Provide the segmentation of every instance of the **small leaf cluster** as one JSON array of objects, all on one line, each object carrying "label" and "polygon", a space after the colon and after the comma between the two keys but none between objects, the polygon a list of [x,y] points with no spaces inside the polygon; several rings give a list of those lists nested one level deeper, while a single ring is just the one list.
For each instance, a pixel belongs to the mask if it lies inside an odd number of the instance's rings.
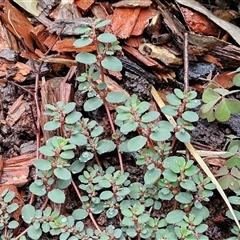
[{"label": "small leaf cluster", "polygon": [[102,33],[96,36],[96,30],[105,26],[111,22],[110,20],[106,20],[102,21],[99,19],[90,19],[89,22],[75,30],[76,34],[80,34],[80,38],[74,42],[74,47],[84,47],[89,45],[93,43],[97,48],[98,56],[92,53],[82,52],[76,55],[76,59],[78,62],[90,65],[95,63],[99,60],[102,67],[109,70],[114,71],[122,71],[122,66],[121,61],[117,58],[113,56],[116,51],[121,50],[119,43],[115,35],[111,33]]},{"label": "small leaf cluster", "polygon": [[28,204],[22,208],[22,217],[25,223],[30,224],[30,225],[27,231],[28,236],[32,239],[41,239],[42,233],[49,233],[53,236],[59,236],[59,240],[76,240],[81,239],[85,240],[90,239],[100,239],[101,234],[99,231],[95,231],[89,228],[85,229],[84,223],[81,221],[84,217],[79,209],[74,210],[71,216],[66,217],[66,216],[60,214],[59,210],[52,210],[52,208],[48,207],[43,210],[36,210],[32,205]]},{"label": "small leaf cluster", "polygon": [[87,64],[88,69],[78,77],[77,76],[77,81],[79,81],[78,89],[83,93],[87,93],[88,100],[83,104],[84,111],[91,111],[95,110],[104,104],[104,102],[115,103],[123,102],[127,98],[125,94],[120,92],[107,93],[106,88],[107,86],[105,82],[104,77],[103,68],[112,71],[122,71],[122,63],[118,58],[114,56],[115,52],[121,50],[119,43],[115,35],[111,33],[102,33],[97,36],[96,31],[110,23],[110,20],[106,20],[102,21],[99,19],[92,20],[91,20],[86,25],[76,29],[76,33],[80,35],[80,39],[77,39],[74,43],[74,47],[83,47],[92,44],[96,47],[96,54],[92,53],[82,52],[76,55],[76,61],[83,64]]},{"label": "small leaf cluster", "polygon": [[191,132],[194,128],[194,127],[192,123],[197,122],[199,118],[197,113],[194,111],[189,110],[193,109],[200,105],[200,100],[196,99],[197,95],[196,91],[190,91],[185,93],[179,89],[174,89],[174,93],[171,93],[166,96],[167,101],[170,105],[165,106],[161,108],[161,110],[164,114],[175,117],[176,119],[177,126],[174,130],[176,138],[180,141],[183,142],[189,142],[190,140],[190,134],[188,133],[189,129]]},{"label": "small leaf cluster", "polygon": [[236,99],[233,99],[227,98],[227,96],[236,92],[236,90],[229,91],[229,90],[222,88],[220,88],[215,85],[209,85],[204,91],[202,95],[202,99],[204,103],[201,108],[199,114],[200,118],[207,119],[208,122],[211,122],[215,120],[215,119],[221,122],[225,122],[226,121],[230,118],[231,114],[235,114],[240,112],[240,101]]},{"label": "small leaf cluster", "polygon": [[15,193],[6,189],[1,193],[0,198],[0,231],[4,230],[3,231],[4,233],[5,234],[1,235],[1,240],[7,240],[12,239],[13,233],[12,235],[13,230],[19,226],[19,223],[15,220],[12,219],[12,215],[11,214],[15,212],[19,207],[20,206],[16,203],[12,202],[15,196]]}]

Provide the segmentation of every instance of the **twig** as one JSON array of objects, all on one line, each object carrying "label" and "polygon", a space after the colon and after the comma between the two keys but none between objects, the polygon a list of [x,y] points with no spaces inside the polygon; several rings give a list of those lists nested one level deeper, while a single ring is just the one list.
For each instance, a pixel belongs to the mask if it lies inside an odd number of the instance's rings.
[{"label": "twig", "polygon": [[186,31],[184,34],[184,91],[185,93],[188,92],[189,86],[189,79],[188,77],[189,73],[189,69],[188,52],[188,34]]}]

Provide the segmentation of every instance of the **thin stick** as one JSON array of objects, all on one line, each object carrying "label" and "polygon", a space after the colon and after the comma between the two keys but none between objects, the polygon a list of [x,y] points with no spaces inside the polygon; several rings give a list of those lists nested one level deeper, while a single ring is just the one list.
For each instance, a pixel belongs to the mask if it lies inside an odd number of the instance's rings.
[{"label": "thin stick", "polygon": [[189,84],[189,77],[188,79],[189,72],[189,68],[188,51],[188,34],[186,31],[184,34],[184,91],[185,93],[188,92]]}]

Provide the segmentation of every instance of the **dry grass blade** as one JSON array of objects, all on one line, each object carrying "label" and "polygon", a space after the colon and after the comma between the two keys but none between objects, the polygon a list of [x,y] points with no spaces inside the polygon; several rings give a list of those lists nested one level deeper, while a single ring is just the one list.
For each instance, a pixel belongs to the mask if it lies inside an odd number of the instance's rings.
[{"label": "dry grass blade", "polygon": [[[239,229],[240,229],[240,225],[235,214],[231,205],[227,197],[217,180],[212,173],[204,161],[194,148],[191,143],[185,143],[185,145],[189,151],[201,167],[207,175],[211,180],[213,184],[215,184],[216,187],[218,191],[222,197],[225,202],[235,221]],[[151,92],[156,102],[161,109],[165,105],[163,101],[154,87],[152,87],[152,91]],[[165,115],[169,122],[175,127],[176,125],[176,123],[172,116]]]}]

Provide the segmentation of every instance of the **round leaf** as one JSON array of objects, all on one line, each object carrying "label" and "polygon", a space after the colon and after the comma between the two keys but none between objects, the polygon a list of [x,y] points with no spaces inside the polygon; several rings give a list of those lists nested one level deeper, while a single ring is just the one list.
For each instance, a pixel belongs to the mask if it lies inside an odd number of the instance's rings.
[{"label": "round leaf", "polygon": [[167,223],[171,224],[175,224],[183,220],[183,219],[186,214],[181,210],[174,210],[170,212],[169,212],[166,217],[165,220],[166,218]]},{"label": "round leaf", "polygon": [[122,65],[121,61],[117,58],[113,56],[108,56],[104,58],[105,59],[101,61],[101,64],[105,69],[113,71],[121,71],[122,69]]},{"label": "round leaf", "polygon": [[28,204],[24,205],[21,211],[21,215],[23,220],[24,220],[25,223],[30,224],[34,218],[35,216],[35,209],[31,204]]},{"label": "round leaf", "polygon": [[42,159],[36,159],[33,164],[35,167],[43,171],[46,171],[51,169],[52,167],[50,162],[46,160]]},{"label": "round leaf", "polygon": [[187,121],[191,122],[195,122],[198,121],[199,118],[197,113],[196,113],[192,111],[186,111],[182,114],[182,118]]},{"label": "round leaf", "polygon": [[110,103],[119,103],[124,102],[127,98],[126,94],[121,92],[111,92],[107,94],[106,100]]},{"label": "round leaf", "polygon": [[153,183],[160,177],[161,173],[160,169],[154,168],[152,169],[147,171],[144,176],[144,180],[145,184],[151,184]]},{"label": "round leaf", "polygon": [[94,27],[99,28],[103,27],[107,25],[112,21],[109,19],[102,21],[95,25],[97,26]]},{"label": "round leaf", "polygon": [[97,145],[96,151],[97,149],[98,154],[102,154],[108,152],[112,152],[116,147],[116,146],[113,141],[109,140],[100,140]]},{"label": "round leaf", "polygon": [[37,228],[36,230],[32,224],[28,229],[27,233],[30,238],[36,240],[40,238],[42,234],[42,232],[41,228]]},{"label": "round leaf", "polygon": [[156,111],[151,111],[149,112],[148,112],[142,115],[141,120],[142,122],[147,123],[148,123],[155,120],[159,117],[160,113]]},{"label": "round leaf", "polygon": [[175,199],[179,202],[183,204],[188,204],[192,202],[193,198],[193,197],[190,193],[186,192],[182,192],[178,193],[175,197]]},{"label": "round leaf", "polygon": [[190,142],[190,138],[191,138],[189,133],[187,132],[183,129],[181,129],[181,130],[175,133],[176,138],[180,141],[184,143],[189,142]]},{"label": "round leaf", "polygon": [[73,218],[76,220],[80,220],[84,219],[88,216],[88,212],[84,209],[75,209],[72,213]]},{"label": "round leaf", "polygon": [[142,136],[137,136],[132,138],[128,141],[127,146],[128,150],[132,152],[138,151],[139,150],[146,144],[147,140],[147,138]]},{"label": "round leaf", "polygon": [[88,99],[84,104],[84,111],[86,111],[86,112],[95,110],[100,107],[103,103],[103,100],[97,97],[95,97]]},{"label": "round leaf", "polygon": [[104,191],[100,194],[99,198],[102,200],[107,200],[113,197],[113,192],[111,191]]},{"label": "round leaf", "polygon": [[78,134],[73,134],[69,140],[69,144],[70,143],[74,144],[78,146],[83,146],[87,144],[87,140],[86,136],[82,135],[84,134],[76,133]]},{"label": "round leaf", "polygon": [[67,115],[65,119],[66,124],[73,124],[77,122],[81,118],[82,114],[79,112],[75,112],[77,111],[73,112]]},{"label": "round leaf", "polygon": [[64,192],[59,189],[54,189],[49,192],[48,193],[48,198],[55,203],[64,203],[65,201],[65,196]]},{"label": "round leaf", "polygon": [[75,42],[74,40],[73,46],[78,47],[83,47],[91,44],[93,41],[91,38],[87,37],[83,38],[81,38],[76,40]]},{"label": "round leaf", "polygon": [[76,103],[74,102],[70,102],[66,104],[63,109],[63,113],[66,114],[70,113],[71,112],[75,109]]},{"label": "round leaf", "polygon": [[76,55],[76,60],[81,63],[88,64],[92,64],[97,62],[97,59],[95,55],[91,53],[82,52]]},{"label": "round leaf", "polygon": [[47,122],[44,126],[44,130],[48,131],[52,131],[58,129],[61,125],[61,123],[59,122],[60,121],[55,120]]},{"label": "round leaf", "polygon": [[71,174],[69,170],[65,168],[58,168],[54,169],[54,175],[58,178],[63,180],[67,180],[71,179]]},{"label": "round leaf", "polygon": [[111,33],[104,33],[100,34],[97,38],[98,40],[99,41],[103,43],[111,43],[117,41],[117,39],[115,35]]}]

